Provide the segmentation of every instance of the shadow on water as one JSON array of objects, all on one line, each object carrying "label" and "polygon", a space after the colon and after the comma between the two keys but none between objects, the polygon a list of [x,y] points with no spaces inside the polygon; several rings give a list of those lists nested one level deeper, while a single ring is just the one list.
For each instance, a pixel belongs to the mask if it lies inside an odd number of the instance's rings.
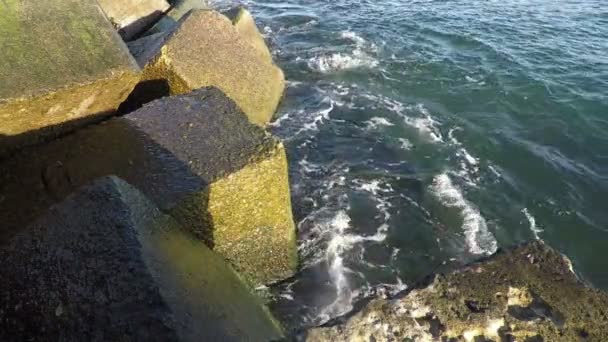
[{"label": "shadow on water", "polygon": [[[213,224],[207,210],[208,201],[207,180],[193,172],[187,161],[181,159],[134,125],[132,121],[125,118],[115,118],[60,137],[49,142],[26,147],[0,159],[0,242],[4,242],[44,213],[51,206],[61,201],[78,188],[100,177],[111,175],[116,175],[139,189],[162,210],[174,214],[178,211],[181,223],[213,248],[212,230]],[[38,132],[30,132],[23,136],[11,137],[1,136],[0,141],[4,147],[7,143],[30,141]],[[78,126],[83,122],[71,122],[61,127],[49,127],[44,132],[64,131],[65,126]]]}]

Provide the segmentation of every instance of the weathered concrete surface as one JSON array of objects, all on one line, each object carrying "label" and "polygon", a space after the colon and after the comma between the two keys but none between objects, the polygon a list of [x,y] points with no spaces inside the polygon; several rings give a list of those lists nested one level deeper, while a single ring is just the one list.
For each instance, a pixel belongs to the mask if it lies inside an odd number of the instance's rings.
[{"label": "weathered concrete surface", "polygon": [[152,34],[163,32],[167,32],[172,30],[176,27],[179,20],[191,10],[210,9],[208,2],[205,0],[178,0],[172,2],[172,6],[170,11],[153,26],[147,33]]},{"label": "weathered concrete surface", "polygon": [[[64,132],[97,116],[112,113],[127,96],[139,79],[139,68],[97,4],[96,0],[73,0],[39,1],[7,0],[0,3],[0,153],[17,145],[30,143],[46,136]],[[25,132],[33,132],[26,136]]]},{"label": "weathered concrete surface", "polygon": [[250,291],[225,261],[187,233],[170,217],[164,214],[137,190],[116,177],[107,177],[94,182],[56,206],[6,245],[0,247],[0,260],[4,261],[0,273],[0,339],[4,341],[14,340],[111,341],[266,341],[280,339],[282,331],[268,311]]},{"label": "weathered concrete surface", "polygon": [[261,56],[258,50],[252,46],[247,38],[241,35],[228,18],[217,12],[208,10],[196,10],[188,13],[173,32],[168,33],[161,38],[153,41],[145,52],[136,53],[138,62],[144,69],[144,80],[167,80],[172,94],[181,94],[205,86],[214,86],[220,89],[236,102],[254,124],[265,125],[271,120],[281,99],[285,85],[283,72],[269,60]]},{"label": "weathered concrete surface", "polygon": [[534,242],[508,251],[500,252],[486,260],[472,265],[463,270],[444,275],[437,275],[429,285],[413,289],[402,297],[391,300],[381,299],[374,300],[344,323],[332,327],[316,328],[308,332],[306,341],[608,341],[608,295],[598,290],[587,287],[578,280],[568,259],[541,242]]},{"label": "weathered concrete surface", "polygon": [[237,7],[224,13],[232,22],[235,27],[245,40],[249,42],[264,59],[272,63],[272,55],[261,33],[260,33],[253,17],[249,11],[241,7]]},{"label": "weathered concrete surface", "polygon": [[153,25],[169,10],[170,6],[165,0],[98,0],[99,4],[105,12],[107,16],[113,24],[118,30],[120,35],[126,40],[130,40],[140,34]]},{"label": "weathered concrete surface", "polygon": [[118,175],[141,190],[162,209],[169,211],[186,227],[231,261],[247,278],[258,284],[285,278],[293,274],[297,264],[295,229],[291,211],[287,164],[283,145],[260,128],[250,123],[234,103],[216,88],[204,88],[190,94],[158,100],[127,116],[110,120],[97,126],[89,127],[43,145],[28,148],[0,164],[0,218],[3,222],[1,234],[6,238],[78,187],[104,175]]}]

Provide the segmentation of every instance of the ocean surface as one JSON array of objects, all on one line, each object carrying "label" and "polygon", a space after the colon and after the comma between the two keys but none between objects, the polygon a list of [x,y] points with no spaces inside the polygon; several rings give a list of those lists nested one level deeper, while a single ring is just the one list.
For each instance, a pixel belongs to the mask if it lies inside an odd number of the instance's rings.
[{"label": "ocean surface", "polygon": [[[298,228],[301,270],[295,278],[271,288],[274,312],[293,329],[319,324],[350,311],[358,301],[367,296],[397,293],[432,272],[448,270],[525,240],[540,239],[569,256],[581,278],[600,288],[608,289],[608,2],[604,0],[484,0],[372,0],[293,0],[283,1],[261,0],[240,2],[251,10],[288,78],[287,94],[271,131],[284,140],[288,150],[294,212]],[[223,9],[236,2],[219,0],[215,4]]]}]

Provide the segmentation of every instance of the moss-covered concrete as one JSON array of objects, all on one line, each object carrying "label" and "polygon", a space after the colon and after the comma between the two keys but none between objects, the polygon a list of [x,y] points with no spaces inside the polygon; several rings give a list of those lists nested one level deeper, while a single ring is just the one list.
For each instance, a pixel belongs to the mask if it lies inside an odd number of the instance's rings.
[{"label": "moss-covered concrete", "polygon": [[0,256],[5,264],[0,271],[3,280],[0,284],[0,337],[4,340],[53,340],[76,341],[91,340],[124,341],[129,340],[156,341],[267,341],[282,338],[281,327],[226,262],[179,226],[173,218],[164,214],[137,190],[116,177],[107,177],[94,182],[59,204],[0,249]]},{"label": "moss-covered concrete", "polygon": [[246,274],[251,274],[260,279],[278,279],[290,277],[297,266],[296,233],[292,218],[288,174],[288,167],[285,150],[282,144],[275,146],[265,159],[248,164],[243,168],[211,184],[209,188],[209,206],[208,210],[213,221],[213,238],[217,252],[227,256]]},{"label": "moss-covered concrete", "polygon": [[579,281],[573,271],[569,260],[541,242],[534,242],[511,250],[500,252],[486,260],[472,265],[462,270],[447,274],[437,275],[430,284],[412,289],[393,300],[380,299],[374,300],[358,313],[336,326],[314,329],[307,333],[308,341],[367,341],[371,340],[388,341],[602,341],[608,340],[608,295],[604,292],[588,287]]},{"label": "moss-covered concrete", "polygon": [[52,135],[66,131],[70,126],[62,127],[67,122],[76,122],[91,115],[107,114],[114,111],[138,81],[139,68],[97,4],[96,0],[76,0],[38,1],[6,0],[0,2],[0,74],[2,78],[0,85],[0,151],[24,142],[18,136],[46,128],[53,127],[39,133]]},{"label": "moss-covered concrete", "polygon": [[141,190],[162,209],[171,213],[186,227],[231,261],[250,280],[257,285],[285,278],[295,271],[296,255],[295,229],[291,212],[287,166],[284,147],[262,129],[250,123],[237,105],[216,88],[205,88],[189,94],[158,100],[131,114],[89,127],[43,145],[27,148],[0,163],[0,216],[3,222],[0,238],[7,238],[80,186],[104,175],[118,175]]},{"label": "moss-covered concrete", "polygon": [[156,23],[170,7],[169,3],[165,0],[98,0],[99,4],[102,8],[112,23],[118,30],[121,36],[127,41],[141,34],[148,28]]},{"label": "moss-covered concrete", "polygon": [[269,60],[261,56],[258,50],[241,34],[228,18],[217,12],[209,10],[194,10],[184,17],[174,31],[163,36],[162,45],[156,40],[145,53],[141,53],[138,60],[144,68],[144,80],[167,79],[172,94],[182,94],[204,86],[214,86],[220,89],[236,102],[254,124],[266,125],[272,118],[282,97],[285,85],[283,72]]}]

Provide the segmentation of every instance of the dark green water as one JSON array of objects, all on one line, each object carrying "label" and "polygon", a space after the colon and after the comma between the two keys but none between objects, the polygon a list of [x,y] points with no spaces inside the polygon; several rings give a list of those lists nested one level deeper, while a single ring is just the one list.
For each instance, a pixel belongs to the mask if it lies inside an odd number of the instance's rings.
[{"label": "dark green water", "polygon": [[512,0],[490,1],[450,0],[407,1],[301,0],[279,1],[262,0],[246,2],[264,29],[290,82],[278,122],[271,129],[286,141],[289,153],[294,204],[299,228],[302,271],[294,280],[276,287],[275,311],[294,326],[318,323],[348,311],[359,298],[381,292],[394,293],[432,271],[452,268],[493,252],[498,248],[538,237],[569,256],[582,279],[608,290],[608,2],[601,0]]}]

